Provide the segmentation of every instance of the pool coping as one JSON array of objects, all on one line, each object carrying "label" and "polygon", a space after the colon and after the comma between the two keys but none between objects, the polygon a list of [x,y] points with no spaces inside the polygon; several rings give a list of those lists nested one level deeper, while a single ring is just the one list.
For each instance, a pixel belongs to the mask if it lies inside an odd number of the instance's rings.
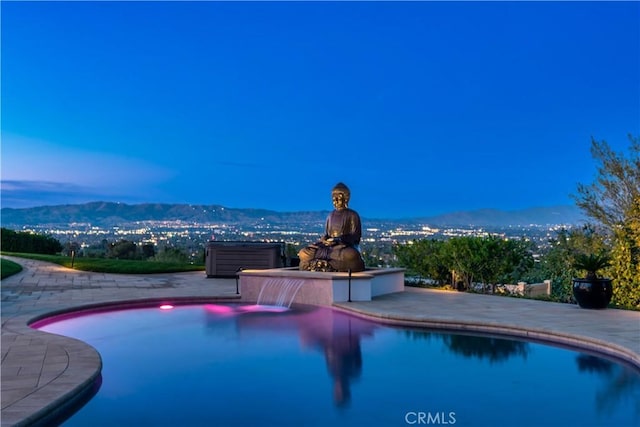
[{"label": "pool coping", "polygon": [[[224,283],[217,279],[208,279],[202,274],[187,273],[141,276],[89,274],[28,260],[11,258],[29,267],[11,281],[2,280],[3,292],[6,284],[15,289],[30,282],[41,269],[45,272],[37,283],[42,289],[34,301],[33,291],[11,303],[11,313],[5,314],[6,305],[3,293],[2,316],[2,426],[45,425],[48,417],[54,415],[62,406],[88,392],[100,375],[101,365],[100,355],[89,345],[80,341],[43,332],[28,326],[36,320],[78,309],[95,309],[106,306],[134,305],[138,306],[167,302],[180,304],[216,301],[239,302],[233,281]],[[444,294],[438,291],[407,288],[405,292],[387,295],[364,302],[336,303],[332,307],[383,323],[504,336],[554,344],[607,356],[640,370],[640,324],[640,313],[620,310],[583,310],[570,305],[520,299],[460,293]],[[536,319],[527,320],[525,315],[516,323],[508,324],[487,320],[485,311],[495,316],[505,307],[537,312]],[[434,313],[442,304],[462,304],[468,311],[450,315],[445,311]],[[12,351],[22,355],[20,362],[25,371],[13,372],[8,356]],[[29,378],[48,379],[31,387],[20,388],[21,377]],[[601,334],[575,333],[577,328],[598,324]],[[573,320],[569,324],[554,324],[547,319],[559,315]],[[47,294],[49,287],[61,281],[60,293]],[[15,386],[10,391],[12,402],[8,402],[5,388],[10,382]],[[609,340],[603,338],[610,329],[616,332]],[[84,275],[86,280],[82,287],[75,286]],[[130,286],[129,281],[138,281],[136,286]]]},{"label": "pool coping", "polygon": [[[90,393],[100,377],[102,366],[101,356],[94,347],[80,340],[34,329],[31,325],[48,318],[74,314],[80,315],[120,309],[144,308],[169,302],[180,305],[198,304],[216,302],[240,302],[238,297],[184,297],[165,298],[167,297],[113,300],[103,303],[92,303],[75,305],[34,314],[27,314],[10,319],[2,325],[3,339],[5,330],[18,334],[23,338],[26,337],[46,343],[47,347],[57,346],[63,349],[68,358],[67,367],[55,378],[39,387],[5,408],[4,403],[2,409],[2,425],[21,426],[51,426],[51,420],[59,418],[60,414]],[[16,420],[14,414],[21,414]]]},{"label": "pool coping", "polygon": [[373,314],[365,310],[356,309],[344,304],[336,304],[333,308],[364,318],[374,320],[380,323],[395,326],[413,327],[450,332],[460,332],[466,334],[486,335],[517,339],[545,344],[588,353],[613,359],[617,362],[636,370],[640,374],[640,354],[620,345],[586,336],[563,333],[551,330],[495,324],[458,321],[446,321],[434,319],[418,319],[407,317],[389,316]]}]

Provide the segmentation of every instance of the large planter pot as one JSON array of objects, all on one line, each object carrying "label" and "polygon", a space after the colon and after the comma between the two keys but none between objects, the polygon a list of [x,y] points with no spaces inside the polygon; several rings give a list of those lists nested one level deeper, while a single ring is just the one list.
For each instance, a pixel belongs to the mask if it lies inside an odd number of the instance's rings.
[{"label": "large planter pot", "polygon": [[612,296],[612,279],[601,278],[597,279],[589,279],[573,278],[573,295],[581,308],[598,309],[606,308],[611,300]]}]

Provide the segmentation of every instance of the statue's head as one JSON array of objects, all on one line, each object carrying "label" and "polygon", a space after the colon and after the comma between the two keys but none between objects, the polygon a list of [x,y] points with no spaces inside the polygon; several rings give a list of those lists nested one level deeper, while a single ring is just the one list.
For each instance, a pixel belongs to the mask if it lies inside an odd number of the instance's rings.
[{"label": "statue's head", "polygon": [[332,194],[332,198],[333,204],[336,209],[342,209],[347,208],[350,197],[350,191],[348,187],[344,183],[340,182],[333,187]]}]

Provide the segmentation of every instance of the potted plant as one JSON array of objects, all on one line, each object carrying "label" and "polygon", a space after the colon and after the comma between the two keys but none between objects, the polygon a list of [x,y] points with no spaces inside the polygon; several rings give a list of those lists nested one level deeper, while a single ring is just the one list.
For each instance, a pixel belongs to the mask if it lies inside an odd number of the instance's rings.
[{"label": "potted plant", "polygon": [[586,276],[583,278],[573,278],[573,294],[580,307],[585,308],[601,309],[607,307],[612,297],[612,280],[607,278],[602,278],[598,276],[598,271],[611,265],[611,259],[609,255],[601,251],[599,254],[578,254],[573,263],[573,267],[578,270],[586,271]]}]

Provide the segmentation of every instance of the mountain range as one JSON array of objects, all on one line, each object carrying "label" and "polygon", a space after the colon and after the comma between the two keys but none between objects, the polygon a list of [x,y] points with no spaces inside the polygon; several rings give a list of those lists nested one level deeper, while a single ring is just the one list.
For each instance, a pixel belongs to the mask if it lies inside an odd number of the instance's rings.
[{"label": "mountain range", "polygon": [[[165,204],[154,203],[131,204],[108,202],[91,202],[91,203],[23,208],[1,208],[0,217],[3,227],[20,227],[32,225],[68,225],[74,223],[89,223],[95,226],[106,227],[140,221],[179,221],[203,223],[253,223],[260,221],[275,224],[324,222],[329,211],[283,212],[261,209],[240,209],[214,205]],[[507,227],[512,226],[577,224],[585,221],[583,216],[576,206],[555,206],[534,208],[510,211],[491,209],[454,212],[431,217],[409,218],[401,220],[363,218],[363,222],[370,221],[377,221],[424,224],[441,227],[447,226]]]}]

